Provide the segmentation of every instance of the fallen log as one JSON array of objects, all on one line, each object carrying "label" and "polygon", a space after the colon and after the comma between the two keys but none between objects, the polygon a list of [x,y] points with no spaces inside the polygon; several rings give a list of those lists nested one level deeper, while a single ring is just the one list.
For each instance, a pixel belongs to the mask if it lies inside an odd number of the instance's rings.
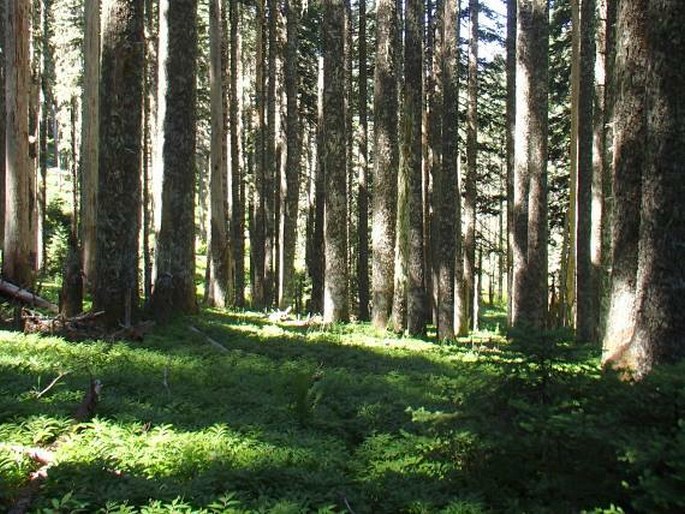
[{"label": "fallen log", "polygon": [[40,308],[45,309],[53,313],[57,314],[59,310],[58,306],[36,295],[32,292],[17,286],[5,280],[0,279],[0,294],[17,301]]}]

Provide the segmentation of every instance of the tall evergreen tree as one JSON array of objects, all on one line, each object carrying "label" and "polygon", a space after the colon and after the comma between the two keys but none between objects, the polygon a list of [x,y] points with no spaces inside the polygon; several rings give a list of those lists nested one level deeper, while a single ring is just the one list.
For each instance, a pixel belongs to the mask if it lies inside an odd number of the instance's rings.
[{"label": "tall evergreen tree", "polygon": [[408,243],[407,266],[408,275],[407,290],[407,329],[410,334],[417,335],[424,333],[427,319],[427,299],[425,289],[423,202],[422,143],[423,84],[423,2],[419,0],[408,0],[405,24],[405,51],[404,64],[405,70],[404,93],[404,107],[402,127],[402,165],[405,169],[408,192],[407,204],[408,212]]},{"label": "tall evergreen tree", "polygon": [[464,285],[465,305],[470,328],[474,328],[477,323],[477,304],[475,283],[476,277],[476,209],[477,193],[476,189],[477,179],[478,133],[478,29],[479,0],[469,0],[470,38],[469,42],[468,75],[467,135],[467,165],[465,181],[464,210],[465,225],[464,244]]},{"label": "tall evergreen tree", "polygon": [[292,305],[295,299],[295,291],[296,281],[294,265],[296,251],[301,147],[301,127],[298,102],[299,84],[297,69],[298,59],[299,36],[298,31],[299,13],[301,5],[299,0],[286,0],[286,23],[287,37],[285,63],[285,82],[287,109],[285,129],[286,133],[285,194],[284,208],[281,214],[282,223],[280,228],[281,236],[280,248],[281,256],[279,268],[279,307],[284,309]]},{"label": "tall evergreen tree", "polygon": [[344,5],[342,0],[325,0],[324,7],[323,39],[324,47],[324,82],[323,105],[324,138],[325,190],[326,199],[325,218],[325,268],[324,321],[329,322],[347,321],[349,316],[346,215],[347,217],[345,125],[344,97],[345,87],[344,44],[345,38]]},{"label": "tall evergreen tree", "polygon": [[29,101],[31,70],[30,54],[29,50],[31,5],[29,0],[6,1],[5,49],[7,58],[5,62],[6,102],[6,140],[6,177],[5,181],[6,205],[4,232],[3,267],[2,272],[4,278],[22,286],[29,286],[33,285],[36,256],[32,243],[35,236],[31,231],[31,212],[33,203],[30,197],[33,180],[33,169],[29,160]]},{"label": "tall evergreen tree", "polygon": [[240,99],[238,81],[240,58],[238,50],[240,45],[238,28],[240,16],[240,2],[236,0],[230,0],[230,35],[229,39],[230,67],[229,75],[230,87],[229,91],[230,97],[229,101],[231,174],[232,174],[231,189],[232,200],[231,205],[231,212],[232,246],[234,254],[233,260],[235,268],[234,274],[235,288],[235,305],[241,308],[244,304],[245,276],[245,208],[243,167],[241,162],[240,141],[241,126],[240,117]]},{"label": "tall evergreen tree", "polygon": [[576,261],[577,265],[576,288],[577,307],[576,314],[576,331],[578,340],[587,341],[594,339],[597,330],[599,310],[597,277],[592,267],[591,243],[592,237],[592,217],[593,155],[593,116],[595,73],[595,49],[594,40],[595,0],[582,0],[580,17],[580,68],[578,110],[578,148]]},{"label": "tall evergreen tree", "polygon": [[616,199],[613,221],[614,253],[610,318],[604,342],[603,362],[632,372],[634,378],[641,378],[656,365],[685,358],[685,301],[682,290],[685,279],[685,214],[681,206],[685,190],[682,167],[685,160],[685,106],[682,95],[685,84],[685,71],[679,61],[685,49],[684,39],[672,37],[681,30],[680,23],[685,17],[685,4],[677,0],[633,1],[619,0],[617,15],[617,49],[615,65],[616,100],[614,118],[614,192]]},{"label": "tall evergreen tree", "polygon": [[460,215],[460,197],[458,189],[458,137],[457,130],[458,76],[457,72],[458,56],[458,42],[457,33],[458,7],[457,0],[443,0],[439,26],[440,68],[440,76],[443,96],[442,101],[442,140],[440,145],[442,152],[442,159],[437,169],[438,177],[434,186],[434,195],[438,219],[437,227],[433,235],[433,244],[437,244],[438,250],[434,264],[437,268],[437,313],[438,339],[448,339],[453,337],[458,326],[455,316],[455,268],[461,242]]},{"label": "tall evergreen tree", "polygon": [[372,282],[373,310],[372,315],[373,325],[379,329],[386,329],[393,302],[393,284],[395,229],[397,202],[397,172],[399,161],[397,131],[398,127],[397,114],[398,109],[397,86],[397,5],[395,0],[379,0],[377,5],[376,24],[376,60],[374,70],[374,164],[372,208]]},{"label": "tall evergreen tree", "polygon": [[513,288],[512,321],[515,326],[526,326],[541,330],[546,326],[547,308],[547,147],[548,125],[547,111],[548,95],[548,30],[549,20],[547,0],[519,0],[517,14],[517,65],[516,86],[517,90],[514,207]]},{"label": "tall evergreen tree", "polygon": [[143,0],[110,0],[103,13],[100,97],[100,139],[96,261],[96,278],[93,296],[94,309],[104,311],[104,321],[111,325],[129,321],[138,304],[138,253],[139,215],[141,204],[141,165],[142,75],[144,68]]},{"label": "tall evergreen tree", "polygon": [[210,65],[209,69],[210,81],[211,139],[210,162],[210,223],[208,263],[206,293],[208,305],[224,307],[234,300],[230,290],[231,281],[229,261],[231,257],[227,229],[225,203],[228,194],[227,187],[227,157],[224,152],[226,137],[224,129],[224,92],[223,83],[222,48],[224,37],[221,24],[223,4],[220,0],[211,0],[209,6]]},{"label": "tall evergreen tree", "polygon": [[155,262],[155,284],[152,297],[153,309],[157,317],[165,317],[174,312],[188,313],[196,310],[196,302],[194,278],[195,272],[195,256],[194,245],[195,235],[194,212],[196,125],[197,0],[162,0],[160,4],[160,30],[158,90],[158,151],[162,152],[155,165],[161,167],[162,185],[160,213],[156,221],[157,239]]},{"label": "tall evergreen tree", "polygon": [[96,237],[97,192],[98,183],[99,119],[100,42],[100,0],[92,0],[85,3],[84,20],[84,38],[83,49],[84,67],[82,107],[81,163],[80,167],[81,187],[81,209],[80,216],[83,259],[83,270],[87,284],[94,284],[94,272]]},{"label": "tall evergreen tree", "polygon": [[367,27],[366,0],[359,0],[359,88],[358,92],[360,132],[359,153],[358,194],[358,218],[357,222],[358,240],[357,276],[359,304],[359,319],[363,321],[369,320],[369,247],[368,220],[369,198],[368,185],[369,181],[368,170],[368,130],[367,107],[368,98],[367,71]]},{"label": "tall evergreen tree", "polygon": [[[0,0],[0,114],[6,116],[5,87],[5,50],[6,46],[5,33],[5,25],[6,3]],[[5,140],[6,128],[6,121],[0,122],[0,240],[4,240],[4,224],[5,202],[5,169],[6,163],[5,158],[6,138]]]},{"label": "tall evergreen tree", "polygon": [[506,66],[506,168],[507,190],[507,302],[508,324],[512,323],[511,314],[513,310],[512,300],[513,282],[514,208],[515,145],[516,101],[516,75],[517,5],[516,0],[507,0]]}]

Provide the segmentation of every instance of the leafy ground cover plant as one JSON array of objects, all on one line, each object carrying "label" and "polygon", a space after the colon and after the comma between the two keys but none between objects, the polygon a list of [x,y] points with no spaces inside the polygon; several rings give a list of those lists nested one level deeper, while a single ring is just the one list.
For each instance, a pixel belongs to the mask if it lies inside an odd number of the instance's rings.
[{"label": "leafy ground cover plant", "polygon": [[[328,327],[288,322],[275,323],[258,314],[206,311],[192,320],[179,320],[148,335],[143,343],[90,341],[74,343],[55,338],[0,332],[0,510],[10,509],[24,493],[31,472],[42,466],[31,455],[32,449],[49,449],[53,457],[32,499],[31,512],[171,513],[258,512],[438,512],[461,513],[510,512],[677,512],[683,508],[685,448],[683,366],[663,370],[641,384],[627,384],[600,370],[596,350],[571,344],[563,334],[514,334],[507,342],[494,324],[483,324],[492,331],[442,346],[423,340],[394,338],[361,324]],[[76,424],[71,416],[93,377],[104,383],[94,419]],[[61,373],[64,377],[45,394],[40,393]],[[227,350],[207,343],[207,337]]]}]

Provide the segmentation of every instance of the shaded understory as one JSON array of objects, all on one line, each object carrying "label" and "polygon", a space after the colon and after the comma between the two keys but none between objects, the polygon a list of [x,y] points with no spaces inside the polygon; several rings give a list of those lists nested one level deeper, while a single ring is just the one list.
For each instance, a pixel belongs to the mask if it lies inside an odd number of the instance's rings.
[{"label": "shaded understory", "polygon": [[[59,339],[0,332],[0,511],[14,504],[36,463],[16,447],[53,447],[56,457],[32,504],[32,511],[43,512],[349,512],[361,513],[398,512],[556,512],[605,511],[678,512],[685,508],[685,367],[664,369],[643,383],[632,386],[600,371],[595,350],[564,343],[562,337],[523,335],[508,343],[495,333],[446,346],[376,334],[366,325],[337,326],[327,329],[295,323],[274,324],[257,315],[207,312],[196,318],[180,320],[149,335],[143,343],[70,343]],[[93,376],[105,384],[94,421],[77,425],[69,420]],[[42,397],[37,394],[65,370],[70,373]],[[206,335],[225,347],[226,353],[207,343]],[[485,325],[494,330],[498,320],[492,317]]]}]

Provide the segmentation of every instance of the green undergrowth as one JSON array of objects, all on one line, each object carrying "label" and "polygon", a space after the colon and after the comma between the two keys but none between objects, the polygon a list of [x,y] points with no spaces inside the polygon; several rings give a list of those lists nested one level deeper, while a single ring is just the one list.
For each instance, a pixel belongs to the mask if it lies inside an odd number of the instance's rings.
[{"label": "green undergrowth", "polygon": [[[478,513],[501,512],[677,512],[685,510],[685,367],[665,368],[641,384],[627,384],[599,370],[597,350],[568,343],[562,334],[515,334],[505,341],[496,316],[483,324],[484,331],[448,345],[378,333],[365,323],[324,327],[296,322],[272,323],[260,314],[207,311],[198,316],[179,320],[148,335],[143,342],[67,342],[61,339],[0,332],[0,512],[15,504],[36,464],[25,448],[49,448],[55,456],[32,504],[31,512],[187,513],[193,512]],[[103,382],[102,397],[93,420],[77,424],[70,419],[93,377]],[[60,373],[68,373],[49,390],[40,395]]]}]

